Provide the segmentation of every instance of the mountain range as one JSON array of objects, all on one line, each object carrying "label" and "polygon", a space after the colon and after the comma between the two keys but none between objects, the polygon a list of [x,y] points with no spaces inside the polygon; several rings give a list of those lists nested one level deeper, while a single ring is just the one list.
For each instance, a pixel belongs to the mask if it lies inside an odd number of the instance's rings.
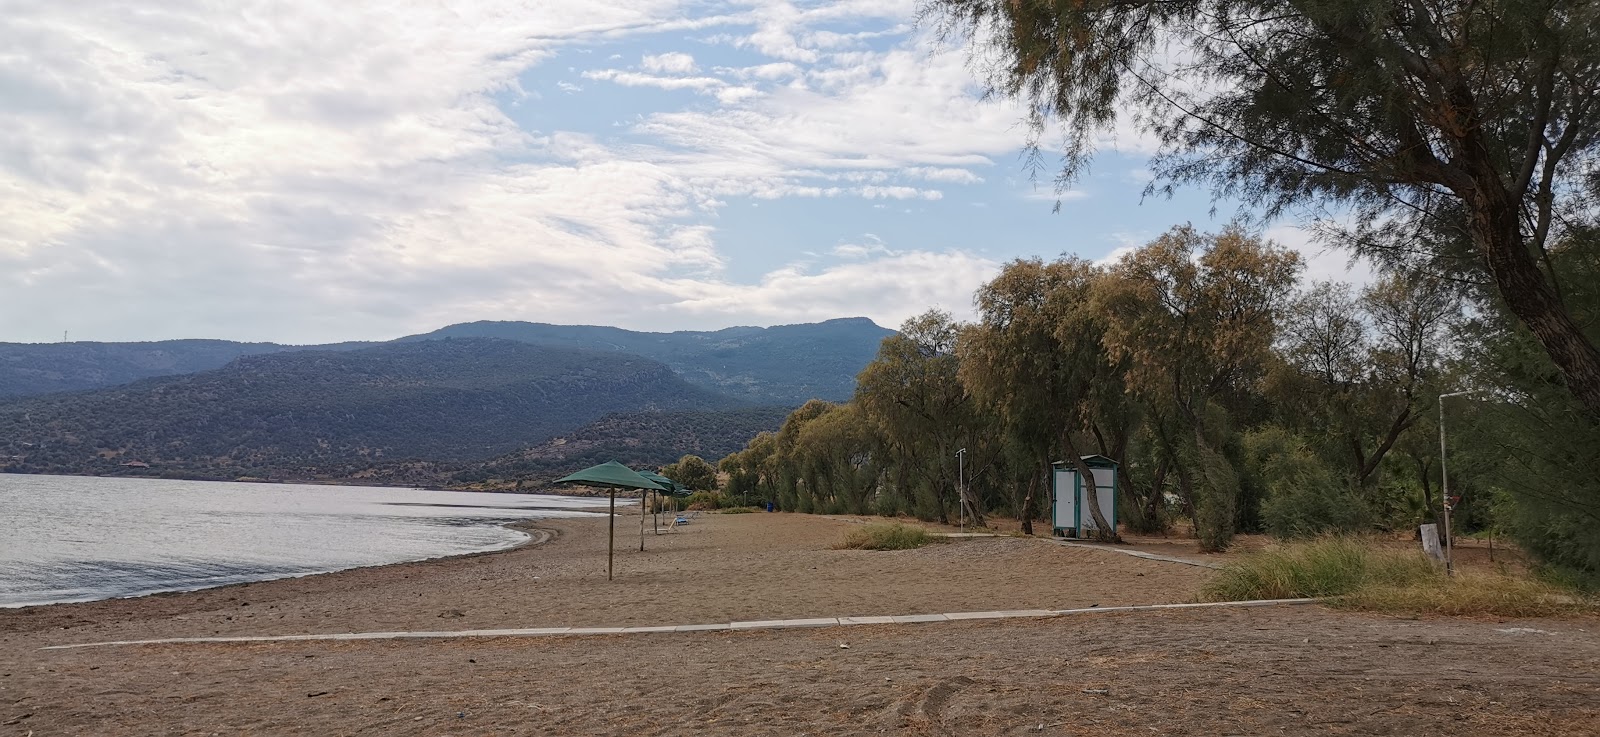
[{"label": "mountain range", "polygon": [[888,331],[860,318],[805,325],[651,334],[604,327],[495,322],[468,323],[388,342],[301,346],[202,340],[129,343],[0,344],[0,470],[19,472],[159,475],[196,478],[314,479],[437,485],[547,479],[572,468],[613,458],[643,465],[661,465],[689,451],[717,459],[763,429],[776,429],[787,410],[811,398],[844,399],[853,391],[854,379]]},{"label": "mountain range", "polygon": [[[734,327],[716,331],[640,332],[601,326],[570,326],[525,322],[476,322],[453,325],[428,333],[404,337],[390,343],[408,343],[457,338],[496,338],[538,345],[629,354],[663,362],[691,384],[756,403],[798,405],[811,398],[844,400],[853,392],[855,374],[873,357],[881,340],[893,333],[864,318],[845,318],[816,323],[763,327]],[[0,343],[0,399],[111,387],[146,378],[194,373],[219,368],[242,356],[311,351],[357,350],[382,345],[373,341],[303,346],[211,340],[173,340],[154,342],[83,342],[40,344]]]}]

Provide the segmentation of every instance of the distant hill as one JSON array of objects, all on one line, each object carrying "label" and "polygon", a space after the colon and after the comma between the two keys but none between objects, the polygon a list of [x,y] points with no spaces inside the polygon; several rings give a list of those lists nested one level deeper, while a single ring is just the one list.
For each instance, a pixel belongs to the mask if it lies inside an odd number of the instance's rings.
[{"label": "distant hill", "polygon": [[293,348],[270,343],[241,343],[218,340],[175,340],[143,343],[106,343],[84,342],[31,344],[0,343],[0,399],[113,386],[151,377],[191,373],[218,368],[241,356],[281,352]]},{"label": "distant hill", "polygon": [[[798,405],[811,398],[844,400],[853,392],[855,375],[872,359],[882,339],[893,333],[864,318],[848,318],[812,324],[735,328],[706,332],[645,333],[606,327],[553,325],[522,322],[479,322],[454,325],[429,333],[399,339],[396,344],[447,338],[497,338],[540,345],[636,355],[665,363],[691,384],[760,404]],[[217,369],[240,357],[306,351],[353,350],[384,344],[363,343],[305,346],[211,340],[177,340],[139,343],[99,343],[89,342],[38,344],[0,343],[0,399],[105,388],[154,377],[189,374]]]},{"label": "distant hill", "polygon": [[846,318],[808,324],[761,327],[739,327],[707,332],[644,333],[600,326],[568,326],[523,322],[477,322],[452,325],[433,332],[400,339],[410,341],[457,337],[489,337],[546,345],[633,354],[664,362],[693,384],[756,403],[797,406],[814,397],[842,402],[853,393],[856,375],[873,359],[882,340],[893,333],[865,318]]},{"label": "distant hill", "polygon": [[503,486],[522,480],[540,485],[573,470],[613,459],[635,468],[664,466],[687,454],[696,454],[714,463],[730,453],[742,450],[751,438],[763,431],[777,431],[792,408],[786,407],[755,407],[717,411],[621,413],[608,415],[574,431],[561,434],[535,446],[480,463],[466,464],[447,479],[453,485],[486,483],[492,486]]},{"label": "distant hill", "polygon": [[689,384],[664,364],[641,357],[490,339],[468,338],[397,343],[350,351],[302,351],[243,356],[223,368],[184,376],[147,379],[120,387],[15,400],[0,405],[0,469],[30,472],[98,473],[133,472],[223,478],[246,476],[281,478],[348,477],[373,464],[410,458],[452,462],[493,457],[535,445],[614,412],[731,410],[742,403]]}]

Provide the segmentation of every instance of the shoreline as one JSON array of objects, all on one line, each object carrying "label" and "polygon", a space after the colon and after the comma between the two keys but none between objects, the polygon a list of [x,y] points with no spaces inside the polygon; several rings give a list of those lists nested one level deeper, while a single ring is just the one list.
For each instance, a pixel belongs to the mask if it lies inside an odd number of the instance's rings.
[{"label": "shoreline", "polygon": [[511,545],[485,550],[330,569],[280,576],[193,587],[163,589],[134,594],[88,599],[39,603],[0,604],[0,612],[52,607],[92,604],[111,601],[134,601],[148,598],[180,595],[320,576],[327,576],[356,570],[408,565],[426,562],[500,554],[545,544],[555,537],[551,530],[536,527],[535,523],[554,518],[503,520],[498,526],[518,532],[523,538]]},{"label": "shoreline", "polygon": [[[514,488],[474,488],[394,483],[361,479],[275,479],[252,477],[216,478],[191,475],[165,476],[161,475],[84,473],[63,471],[25,471],[0,468],[0,475],[117,479],[122,480],[174,481],[276,485],[295,485],[395,489],[409,489],[430,491],[553,496],[570,496],[590,498],[605,495],[604,491],[595,491],[586,487],[572,487],[572,491],[555,491],[549,486]],[[618,498],[637,498],[632,491],[618,490]],[[579,493],[578,489],[589,489],[587,493]]]}]

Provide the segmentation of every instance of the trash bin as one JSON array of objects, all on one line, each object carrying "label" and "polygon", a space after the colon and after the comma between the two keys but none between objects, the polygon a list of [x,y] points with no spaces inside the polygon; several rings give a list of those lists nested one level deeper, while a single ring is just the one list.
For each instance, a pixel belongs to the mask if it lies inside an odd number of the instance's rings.
[{"label": "trash bin", "polygon": [[766,505],[766,512],[775,512],[775,506],[773,502],[769,501]]}]

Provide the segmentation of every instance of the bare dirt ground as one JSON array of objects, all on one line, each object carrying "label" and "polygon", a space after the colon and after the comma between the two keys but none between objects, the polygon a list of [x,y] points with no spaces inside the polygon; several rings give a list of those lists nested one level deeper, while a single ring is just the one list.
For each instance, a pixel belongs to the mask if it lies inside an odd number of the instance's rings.
[{"label": "bare dirt ground", "polygon": [[682,534],[647,538],[648,553],[637,552],[637,521],[618,527],[634,548],[618,554],[618,580],[605,581],[603,526],[591,520],[536,523],[556,535],[550,543],[509,552],[140,599],[0,611],[0,735],[400,734],[405,735],[577,734],[1141,734],[1600,734],[1600,618],[1532,621],[1401,619],[1307,607],[1079,615],[1058,618],[798,630],[450,640],[173,645],[41,651],[41,645],[149,637],[694,623],[739,620],[1191,601],[1209,570],[1021,539],[991,538],[889,553],[829,549],[849,523],[796,515],[704,515]]}]

